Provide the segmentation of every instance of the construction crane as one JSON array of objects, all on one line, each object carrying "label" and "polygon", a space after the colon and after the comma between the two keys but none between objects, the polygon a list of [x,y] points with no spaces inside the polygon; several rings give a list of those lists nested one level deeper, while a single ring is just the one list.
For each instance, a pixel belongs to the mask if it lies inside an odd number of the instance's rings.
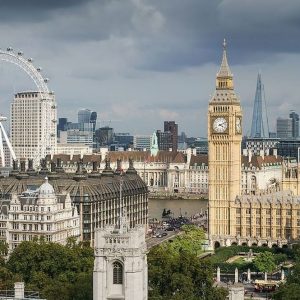
[{"label": "construction crane", "polygon": [[102,120],[98,122],[101,123],[107,123],[109,124],[105,126],[111,127],[110,126],[112,122],[114,123],[117,122],[122,122],[122,120]]}]

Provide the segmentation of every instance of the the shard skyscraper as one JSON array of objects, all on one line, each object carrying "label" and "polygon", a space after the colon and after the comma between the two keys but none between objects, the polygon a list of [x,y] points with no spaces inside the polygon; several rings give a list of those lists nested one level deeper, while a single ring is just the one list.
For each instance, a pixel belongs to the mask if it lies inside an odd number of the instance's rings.
[{"label": "the shard skyscraper", "polygon": [[253,138],[269,138],[269,129],[265,98],[264,89],[261,78],[261,74],[260,73],[258,74],[257,83],[253,112],[251,131],[250,137]]}]

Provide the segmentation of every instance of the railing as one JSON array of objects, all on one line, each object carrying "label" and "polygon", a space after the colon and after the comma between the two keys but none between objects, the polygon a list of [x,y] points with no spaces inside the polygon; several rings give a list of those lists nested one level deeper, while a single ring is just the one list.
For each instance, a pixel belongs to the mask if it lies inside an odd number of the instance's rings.
[{"label": "railing", "polygon": [[[15,291],[13,290],[0,290],[0,299],[3,300],[14,299],[18,299],[16,298],[15,297]],[[39,295],[39,292],[33,291],[25,291],[24,294],[24,298],[22,299],[17,298],[19,299],[17,300],[28,300],[37,299],[42,300]]]}]

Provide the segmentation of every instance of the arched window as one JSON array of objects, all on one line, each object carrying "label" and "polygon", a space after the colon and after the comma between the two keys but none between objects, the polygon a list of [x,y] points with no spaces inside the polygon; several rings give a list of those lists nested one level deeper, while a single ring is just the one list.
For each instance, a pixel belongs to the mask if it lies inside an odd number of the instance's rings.
[{"label": "arched window", "polygon": [[116,262],[113,263],[113,284],[123,284],[123,267],[121,263],[116,261]]}]

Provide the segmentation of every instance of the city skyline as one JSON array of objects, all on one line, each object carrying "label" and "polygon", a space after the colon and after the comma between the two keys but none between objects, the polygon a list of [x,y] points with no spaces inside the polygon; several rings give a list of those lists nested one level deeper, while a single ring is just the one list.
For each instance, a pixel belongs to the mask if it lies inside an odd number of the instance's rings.
[{"label": "city skyline", "polygon": [[[116,1],[72,1],[41,3],[32,0],[25,3],[21,1],[11,1],[1,6],[0,32],[2,37],[1,49],[11,46],[17,51],[22,50],[27,57],[33,57],[35,66],[42,66],[44,74],[50,78],[49,88],[55,92],[58,105],[58,116],[75,121],[79,109],[85,107],[97,112],[100,120],[122,120],[110,125],[118,131],[126,131],[135,134],[150,134],[155,130],[161,128],[164,120],[174,120],[179,126],[179,132],[184,131],[190,136],[207,136],[207,105],[215,85],[214,78],[221,60],[220,53],[224,36],[228,42],[228,60],[234,74],[235,88],[240,97],[244,112],[244,134],[250,134],[251,119],[255,93],[257,73],[261,70],[264,81],[271,131],[275,131],[276,118],[287,115],[291,109],[300,112],[297,95],[293,88],[296,84],[299,58],[298,47],[299,42],[294,39],[298,25],[295,12],[299,9],[300,4],[292,0],[284,7],[277,1],[247,1],[241,4],[238,0],[224,1],[185,1],[184,5],[179,1],[144,1],[140,0]],[[0,104],[4,115],[9,116],[9,108],[14,93],[34,88],[30,79],[15,67],[1,62],[0,69]],[[277,6],[282,7],[270,15],[269,10]]]}]

